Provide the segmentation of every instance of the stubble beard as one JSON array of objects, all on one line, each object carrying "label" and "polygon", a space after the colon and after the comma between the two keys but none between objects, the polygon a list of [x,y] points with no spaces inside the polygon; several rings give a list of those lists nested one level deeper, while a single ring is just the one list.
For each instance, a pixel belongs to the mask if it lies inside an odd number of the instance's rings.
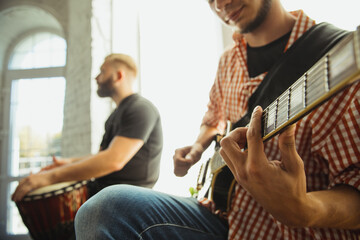
[{"label": "stubble beard", "polygon": [[110,97],[112,96],[114,92],[112,82],[112,77],[109,77],[106,81],[98,85],[97,93],[99,97]]},{"label": "stubble beard", "polygon": [[244,28],[240,29],[240,32],[244,34],[245,33],[249,33],[253,31],[261,25],[264,21],[271,7],[272,1],[273,0],[262,0],[263,4],[254,20],[247,24]]}]

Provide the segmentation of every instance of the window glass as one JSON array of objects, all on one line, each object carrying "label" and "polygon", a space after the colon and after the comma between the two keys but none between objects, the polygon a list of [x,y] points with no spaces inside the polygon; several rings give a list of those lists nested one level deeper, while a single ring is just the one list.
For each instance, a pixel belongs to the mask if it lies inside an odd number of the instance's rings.
[{"label": "window glass", "polygon": [[55,67],[64,66],[66,62],[66,43],[64,39],[57,35],[50,33],[38,33],[30,36],[19,43],[15,48],[11,59],[9,63],[9,69],[31,69],[36,68]]},{"label": "window glass", "polygon": [[12,121],[11,133],[12,143],[12,149],[11,156],[12,162],[11,175],[15,176],[27,174],[31,172],[37,172],[43,167],[52,161],[52,155],[61,156],[61,136],[63,116],[63,110],[65,87],[65,79],[61,77],[58,78],[22,79],[12,81],[11,111]]}]

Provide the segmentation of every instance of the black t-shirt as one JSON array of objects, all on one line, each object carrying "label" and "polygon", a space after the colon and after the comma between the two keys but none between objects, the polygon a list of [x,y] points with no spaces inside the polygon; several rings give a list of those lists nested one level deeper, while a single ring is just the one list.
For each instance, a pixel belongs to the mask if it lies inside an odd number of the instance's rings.
[{"label": "black t-shirt", "polygon": [[268,72],[272,66],[281,56],[284,52],[285,48],[291,33],[291,31],[286,34],[278,39],[264,46],[258,47],[253,47],[247,46],[247,60],[249,76],[252,78],[257,76],[265,72]]},{"label": "black t-shirt", "polygon": [[100,146],[102,150],[106,149],[115,136],[121,136],[131,138],[140,139],[144,140],[144,144],[131,160],[120,170],[99,178],[95,181],[103,187],[114,184],[122,183],[148,187],[153,187],[159,176],[160,161],[163,144],[163,136],[160,116],[158,110],[151,102],[137,94],[133,94],[122,100],[116,110],[110,115],[105,124],[105,132]]}]

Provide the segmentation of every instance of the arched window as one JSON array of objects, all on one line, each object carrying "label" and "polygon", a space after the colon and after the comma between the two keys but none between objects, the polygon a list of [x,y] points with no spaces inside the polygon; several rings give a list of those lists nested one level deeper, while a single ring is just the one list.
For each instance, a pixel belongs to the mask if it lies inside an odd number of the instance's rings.
[{"label": "arched window", "polygon": [[64,68],[66,64],[66,51],[67,47],[66,42],[61,36],[50,32],[39,32],[29,35],[16,44],[10,55],[6,77],[6,81],[10,83],[9,110],[8,143],[6,161],[6,165],[7,173],[5,177],[7,185],[6,192],[0,193],[2,199],[6,197],[7,207],[7,212],[0,215],[6,214],[6,232],[10,235],[26,234],[28,230],[23,224],[22,220],[15,205],[10,199],[17,185],[17,181],[31,172],[37,172],[43,167],[51,162],[53,155],[61,156],[61,142],[65,88]]},{"label": "arched window", "polygon": [[10,59],[8,67],[10,69],[29,69],[40,68],[61,67],[65,66],[66,60],[66,44],[65,40],[61,37],[55,34],[48,32],[41,32],[36,34],[33,34],[21,41],[15,48]]}]

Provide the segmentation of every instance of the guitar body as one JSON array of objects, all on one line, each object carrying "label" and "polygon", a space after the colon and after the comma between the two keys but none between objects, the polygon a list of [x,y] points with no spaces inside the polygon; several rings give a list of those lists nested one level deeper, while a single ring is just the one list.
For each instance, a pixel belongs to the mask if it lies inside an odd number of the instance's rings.
[{"label": "guitar body", "polygon": [[226,211],[230,208],[231,200],[231,196],[234,190],[235,182],[236,182],[230,169],[227,166],[222,168],[217,172],[215,173],[212,180],[212,184],[210,194],[210,199],[214,201],[216,204],[216,208],[222,211]]},{"label": "guitar body", "polygon": [[226,211],[229,209],[231,202],[231,196],[234,190],[235,180],[231,171],[225,164],[219,152],[220,148],[219,142],[223,136],[217,135],[215,139],[216,144],[215,151],[212,157],[205,163],[201,167],[198,178],[197,186],[197,190],[199,190],[198,199],[205,197],[215,202],[216,204],[216,208],[222,211]]},{"label": "guitar body", "polygon": [[[196,196],[199,200],[205,197],[215,202],[216,206],[216,209],[218,209],[225,212],[225,211],[229,210],[231,202],[231,196],[234,190],[235,182],[236,182],[230,169],[226,165],[214,173],[210,173],[204,181],[200,183],[198,181],[198,186],[199,194]],[[208,160],[209,161],[212,159]]]}]

